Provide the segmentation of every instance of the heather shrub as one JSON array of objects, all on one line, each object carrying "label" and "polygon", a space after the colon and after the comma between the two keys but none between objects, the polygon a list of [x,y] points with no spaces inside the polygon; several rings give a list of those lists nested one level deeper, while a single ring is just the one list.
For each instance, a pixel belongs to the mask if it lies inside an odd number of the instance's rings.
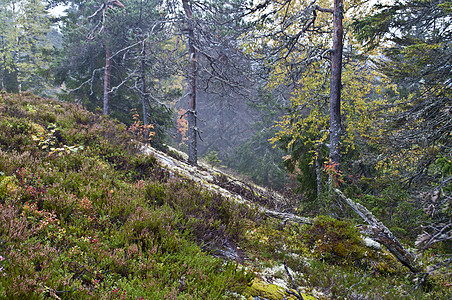
[{"label": "heather shrub", "polygon": [[[179,179],[170,182],[157,165],[155,158],[139,154],[139,144],[133,142],[125,126],[101,116],[88,113],[78,106],[22,95],[20,99],[13,95],[2,95],[0,105],[0,299],[39,299],[50,297],[64,299],[160,299],[170,298],[185,299],[231,299],[230,292],[243,290],[252,279],[252,273],[246,272],[235,264],[228,264],[203,252],[193,237],[196,227],[189,226],[184,213],[198,195],[208,202],[209,197],[192,184],[179,184],[180,190],[173,190]],[[205,207],[200,210],[192,211],[191,218],[203,220]]]},{"label": "heather shrub", "polygon": [[354,262],[363,258],[365,250],[360,234],[356,228],[349,222],[345,220],[339,220],[326,216],[318,216],[313,225],[306,228],[306,231],[302,234],[302,238],[308,247],[310,249],[314,252],[314,256],[321,258],[326,261],[337,264],[353,264]]},{"label": "heather shrub", "polygon": [[145,199],[152,205],[162,206],[165,202],[166,193],[166,189],[164,184],[157,182],[153,182],[146,185],[145,192]]},{"label": "heather shrub", "polygon": [[242,239],[247,220],[257,218],[257,211],[252,210],[245,204],[241,204],[230,201],[213,192],[201,190],[192,182],[176,180],[172,179],[164,183],[152,183],[146,189],[146,196],[152,204],[161,205],[166,204],[179,212],[182,217],[183,228],[191,233],[197,241],[207,245],[205,249],[210,250],[214,249],[223,244],[227,241],[238,240]]}]

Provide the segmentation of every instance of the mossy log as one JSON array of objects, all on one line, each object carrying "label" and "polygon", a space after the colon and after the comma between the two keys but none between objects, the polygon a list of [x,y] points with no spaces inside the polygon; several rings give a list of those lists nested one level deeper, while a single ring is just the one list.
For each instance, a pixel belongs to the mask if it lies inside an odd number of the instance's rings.
[{"label": "mossy log", "polygon": [[[228,183],[238,181],[228,177],[217,170],[208,167],[200,168],[175,159],[146,145],[143,145],[143,152],[154,155],[163,167],[172,172],[176,173],[180,176],[190,178],[205,188],[209,189],[235,201],[257,206],[262,213],[269,217],[280,219],[285,223],[289,221],[301,224],[313,225],[313,219],[294,215],[289,213],[284,213],[265,208],[259,204],[266,198],[269,200],[264,202],[284,202],[284,198],[276,193],[270,193],[264,189],[244,184],[226,184],[220,185],[217,177],[224,177]],[[409,268],[412,272],[417,273],[422,270],[416,265],[414,258],[401,244],[388,228],[381,223],[375,216],[363,206],[346,197],[341,191],[335,189],[336,193],[340,196],[342,200],[364,219],[370,225],[362,227],[361,232],[368,235],[372,239],[384,245],[401,263]]]}]

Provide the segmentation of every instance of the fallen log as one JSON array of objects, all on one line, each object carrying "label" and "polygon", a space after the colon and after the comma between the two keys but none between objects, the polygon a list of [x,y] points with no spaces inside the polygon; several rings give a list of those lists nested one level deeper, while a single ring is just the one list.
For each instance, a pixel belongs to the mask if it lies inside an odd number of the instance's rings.
[{"label": "fallen log", "polygon": [[271,217],[282,220],[284,224],[288,221],[294,222],[300,224],[305,224],[312,225],[314,222],[314,220],[310,218],[297,216],[293,214],[288,213],[284,213],[266,209],[261,209],[261,212],[265,215],[269,217]]},{"label": "fallen log", "polygon": [[[204,187],[225,197],[233,199],[238,202],[243,203],[252,203],[255,198],[262,198],[269,197],[268,202],[279,201],[284,198],[275,194],[270,195],[260,189],[258,191],[247,186],[247,192],[242,192],[243,196],[239,195],[236,190],[241,188],[237,185],[231,190],[218,186],[218,180],[215,180],[216,173],[222,173],[218,171],[212,172],[207,169],[202,170],[187,164],[171,157],[146,145],[142,145],[144,153],[152,154],[157,158],[162,166],[171,172],[183,177],[187,177]],[[372,239],[384,245],[401,263],[409,268],[412,272],[416,273],[421,270],[415,263],[413,256],[406,250],[388,229],[363,206],[344,196],[341,191],[335,189],[344,202],[350,206],[356,212],[370,225],[362,228],[361,232],[366,234]],[[282,220],[284,224],[290,221],[298,223],[311,225],[314,223],[313,219],[267,209],[261,207],[260,211],[267,216]],[[248,194],[257,195],[251,199],[246,199]]]},{"label": "fallen log", "polygon": [[363,226],[360,232],[367,234],[372,239],[384,245],[388,250],[392,254],[404,265],[410,269],[414,273],[419,273],[422,269],[417,264],[412,254],[402,246],[402,245],[389,229],[368,210],[362,205],[348,198],[338,189],[334,189],[334,190],[346,204],[352,208],[365,222],[369,224],[368,226]]}]

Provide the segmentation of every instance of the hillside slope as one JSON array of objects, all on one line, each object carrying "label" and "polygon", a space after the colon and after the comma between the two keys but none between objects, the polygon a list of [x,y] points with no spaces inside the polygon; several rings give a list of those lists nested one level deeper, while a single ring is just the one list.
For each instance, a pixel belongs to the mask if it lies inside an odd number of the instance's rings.
[{"label": "hillside slope", "polygon": [[439,281],[432,282],[432,291],[415,290],[406,294],[413,286],[410,275],[388,253],[366,248],[353,224],[324,217],[309,221],[310,225],[286,224],[267,216],[270,210],[275,212],[290,205],[283,197],[255,186],[240,182],[208,167],[194,168],[138,142],[124,124],[93,114],[76,105],[38,97],[24,93],[19,95],[0,94],[0,299],[283,299],[284,287],[292,287],[284,266],[284,261],[295,282],[304,292],[320,298],[389,299],[417,296],[424,298],[444,296],[447,291]]}]

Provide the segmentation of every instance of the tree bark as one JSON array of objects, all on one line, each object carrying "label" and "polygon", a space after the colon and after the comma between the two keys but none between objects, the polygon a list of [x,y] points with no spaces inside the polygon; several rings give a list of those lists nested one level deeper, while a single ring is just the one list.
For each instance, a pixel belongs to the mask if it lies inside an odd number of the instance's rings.
[{"label": "tree bark", "polygon": [[145,62],[146,50],[146,43],[144,40],[143,44],[141,60],[141,71],[140,69],[141,75],[141,96],[143,115],[143,124],[145,127],[145,139],[148,140],[149,136],[149,127],[148,129],[149,122],[147,112],[147,95],[146,74]]},{"label": "tree bark", "polygon": [[322,165],[321,148],[322,146],[319,142],[316,147],[315,171],[316,175],[317,196],[317,198],[316,196],[318,202],[321,206],[321,210],[322,210],[326,211],[327,209],[325,203],[325,201],[321,201],[322,197]]},{"label": "tree bark", "polygon": [[343,16],[343,0],[334,0],[333,17],[333,45],[331,59],[331,71],[330,94],[330,155],[329,153],[330,162],[335,165],[336,170],[339,170],[340,156],[341,128],[341,81],[342,63],[343,41],[343,26],[342,22]]},{"label": "tree bark", "polygon": [[197,55],[196,49],[194,46],[194,28],[193,23],[192,10],[188,0],[182,0],[183,7],[188,20],[188,27],[187,31],[190,66],[191,69],[189,78],[190,86],[190,90],[189,109],[187,110],[188,130],[188,162],[193,165],[197,165],[197,138],[198,130],[197,126],[196,103],[197,77],[198,70],[197,69],[196,55]]},{"label": "tree bark", "polygon": [[310,225],[314,224],[314,219],[306,217],[302,217],[292,214],[288,213],[284,213],[266,209],[261,209],[261,212],[265,214],[266,216],[282,220],[285,223],[289,221],[305,225],[305,224]]},{"label": "tree bark", "polygon": [[110,84],[111,78],[111,64],[110,51],[108,46],[106,42],[105,44],[105,59],[104,80],[103,101],[103,114],[105,115],[109,115],[110,113],[110,88],[111,82]]}]

